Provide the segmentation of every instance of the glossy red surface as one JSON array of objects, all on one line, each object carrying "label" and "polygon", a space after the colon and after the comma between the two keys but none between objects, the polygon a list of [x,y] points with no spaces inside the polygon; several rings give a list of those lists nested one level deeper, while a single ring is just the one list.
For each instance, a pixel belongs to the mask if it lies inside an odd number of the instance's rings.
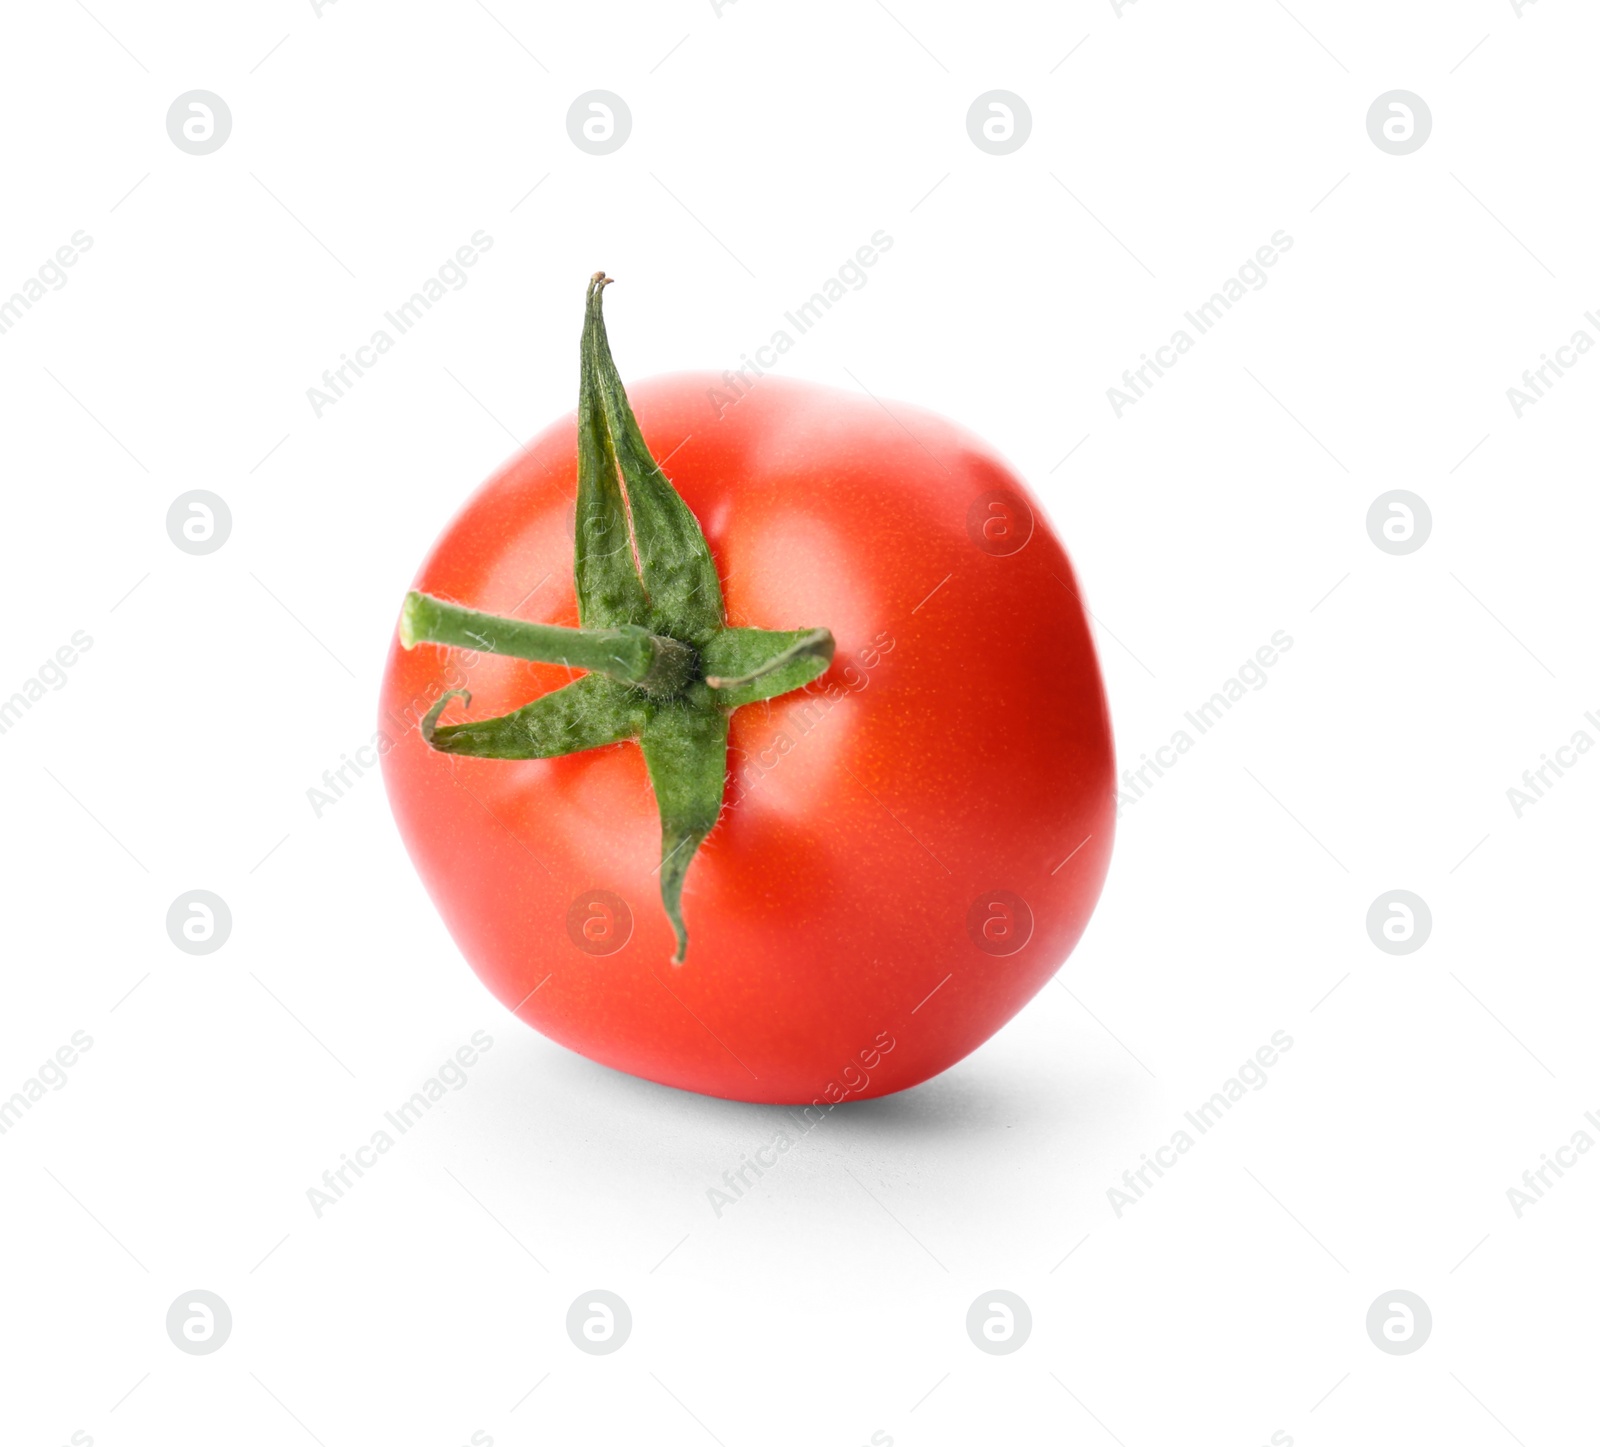
[{"label": "glossy red surface", "polygon": [[[735,712],[723,816],[691,865],[684,897],[689,956],[674,967],[672,934],[658,897],[659,824],[641,752],[633,743],[557,759],[510,762],[440,755],[427,749],[414,723],[445,687],[470,686],[472,718],[504,713],[569,680],[566,669],[427,646],[392,651],[383,687],[384,772],[394,813],[417,868],[461,950],[498,999],[547,1036],[599,1062],[670,1085],[741,1100],[823,1105],[901,1090],[945,1069],[991,1036],[1049,980],[1078,940],[1099,894],[1113,844],[1114,792],[1111,733],[1096,656],[1067,555],[1021,481],[982,443],[947,421],[902,405],[767,376],[718,417],[712,376],[681,375],[629,386],[645,439],[701,523],[721,572],[729,623],[778,629],[829,626],[839,643],[833,667],[809,689]],[[568,415],[483,486],[447,527],[414,586],[475,608],[541,622],[577,624],[571,564],[576,424]],[[574,899],[596,889],[621,898],[632,923],[598,905],[568,928]],[[445,721],[468,717],[456,701]]]}]

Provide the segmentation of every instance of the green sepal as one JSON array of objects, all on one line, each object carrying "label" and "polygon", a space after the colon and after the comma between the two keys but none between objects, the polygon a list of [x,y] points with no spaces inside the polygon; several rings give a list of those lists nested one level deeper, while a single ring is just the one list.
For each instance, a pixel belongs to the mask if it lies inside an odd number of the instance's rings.
[{"label": "green sepal", "polygon": [[492,616],[418,592],[407,596],[398,631],[404,648],[424,643],[586,668],[587,675],[505,716],[443,726],[438,722],[455,698],[471,704],[465,689],[444,693],[420,723],[421,737],[435,750],[461,756],[513,760],[556,757],[636,739],[641,745],[661,819],[660,893],[676,939],[675,963],[683,963],[688,943],[681,899],[692,858],[719,818],[726,779],[729,721],[733,709],[802,688],[827,671],[835,643],[827,629],[776,630],[725,627],[721,583],[703,531],[646,446],[612,358],[602,316],[603,272],[589,279],[581,349],[574,577],[581,629]]},{"label": "green sepal", "polygon": [[578,487],[575,525],[576,541],[574,571],[580,621],[584,628],[610,628],[630,624],[643,626],[650,612],[643,582],[634,561],[632,532],[594,360],[597,334],[601,326],[600,301],[603,279],[597,274],[588,284],[580,357],[580,390],[578,414]]},{"label": "green sepal", "polygon": [[681,899],[685,877],[699,845],[718,821],[726,777],[728,715],[724,710],[683,703],[653,704],[641,741],[662,824],[661,897],[678,942],[673,962],[682,963],[687,949],[687,933],[682,916]]},{"label": "green sepal", "polygon": [[780,631],[751,628],[727,628],[710,639],[701,650],[702,673],[709,690],[723,707],[732,708],[774,697],[804,686],[824,673],[831,662],[836,644],[828,629]]},{"label": "green sepal", "polygon": [[423,739],[435,750],[456,755],[507,760],[549,758],[605,746],[640,736],[648,720],[648,707],[639,691],[597,674],[589,674],[510,713],[456,725],[438,726],[437,720],[453,698],[462,697],[464,706],[470,706],[470,692],[452,689],[436,701],[420,725]]},{"label": "green sepal", "polygon": [[612,356],[602,316],[603,275],[597,274],[589,283],[581,360],[576,580],[581,622],[586,627],[612,627],[629,622],[699,645],[723,626],[723,602],[719,577],[698,520],[668,481],[643,439]]}]

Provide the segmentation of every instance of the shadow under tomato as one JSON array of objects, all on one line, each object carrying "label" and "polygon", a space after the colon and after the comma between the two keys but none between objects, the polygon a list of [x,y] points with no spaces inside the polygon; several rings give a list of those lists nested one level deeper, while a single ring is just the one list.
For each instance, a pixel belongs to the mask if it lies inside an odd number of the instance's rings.
[{"label": "shadow under tomato", "polygon": [[1052,1243],[1104,1205],[1105,1176],[1135,1123],[1160,1108],[1142,1075],[1064,1058],[1053,1036],[982,1051],[940,1076],[893,1096],[841,1104],[806,1124],[799,1109],[714,1099],[642,1080],[585,1060],[528,1030],[496,1029],[494,1051],[452,1111],[451,1131],[434,1137],[436,1157],[500,1224],[552,1271],[604,1269],[639,1286],[671,1257],[667,1272],[735,1284],[747,1279],[781,1280],[791,1295],[831,1290],[826,1283],[899,1280],[894,1273],[962,1269],[980,1243]]},{"label": "shadow under tomato", "polygon": [[952,1167],[958,1169],[984,1141],[1014,1151],[1017,1135],[1033,1140],[1049,1138],[1054,1149],[1074,1152],[1074,1144],[1102,1134],[1112,1118],[1131,1108],[1143,1089],[1129,1078],[1051,1060],[1019,1059],[1001,1050],[981,1051],[935,1078],[895,1094],[810,1109],[724,1100],[659,1084],[602,1066],[528,1032],[505,1031],[497,1038],[497,1068],[476,1087],[475,1109],[486,1125],[510,1141],[527,1141],[531,1133],[564,1144],[585,1159],[612,1154],[636,1173],[655,1158],[668,1178],[687,1159],[697,1159],[696,1180],[712,1165],[717,1173],[755,1143],[768,1141],[780,1130],[804,1142],[834,1140],[850,1152],[916,1150],[925,1166],[938,1157],[942,1146],[960,1146]]}]

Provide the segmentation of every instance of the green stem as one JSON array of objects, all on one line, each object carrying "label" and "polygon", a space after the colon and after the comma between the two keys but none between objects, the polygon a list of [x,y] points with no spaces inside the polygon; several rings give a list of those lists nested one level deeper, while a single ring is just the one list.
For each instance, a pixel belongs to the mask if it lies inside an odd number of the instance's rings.
[{"label": "green stem", "polygon": [[633,624],[611,629],[579,629],[531,623],[467,609],[423,593],[411,592],[406,597],[399,628],[401,645],[408,649],[425,642],[541,662],[556,663],[606,675],[655,695],[677,696],[693,675],[697,661],[694,649],[676,639],[654,634]]}]

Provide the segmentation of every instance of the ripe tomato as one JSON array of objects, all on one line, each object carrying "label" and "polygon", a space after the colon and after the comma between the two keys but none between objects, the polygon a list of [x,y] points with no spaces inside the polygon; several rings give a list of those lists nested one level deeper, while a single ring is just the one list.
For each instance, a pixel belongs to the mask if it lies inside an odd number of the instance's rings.
[{"label": "ripe tomato", "polygon": [[[662,827],[641,747],[630,741],[553,758],[460,757],[434,751],[417,724],[447,690],[470,687],[472,715],[508,713],[578,676],[566,666],[430,646],[393,646],[381,694],[385,776],[396,819],[418,870],[464,955],[505,1006],[552,1039],[598,1062],[669,1085],[744,1101],[824,1105],[902,1090],[950,1067],[998,1030],[1052,977],[1082,934],[1108,867],[1114,819],[1113,744],[1095,649],[1067,555],[1022,482],[981,442],[940,417],[770,375],[737,396],[715,375],[679,375],[638,383],[629,393],[644,439],[701,525],[723,585],[728,624],[783,630],[825,624],[837,642],[830,667],[806,687],[732,712],[722,813],[688,870],[682,906],[691,943],[682,964],[659,896]],[[580,621],[572,567],[578,435],[571,415],[549,428],[467,501],[422,567],[415,588],[493,614],[571,627]]]}]

